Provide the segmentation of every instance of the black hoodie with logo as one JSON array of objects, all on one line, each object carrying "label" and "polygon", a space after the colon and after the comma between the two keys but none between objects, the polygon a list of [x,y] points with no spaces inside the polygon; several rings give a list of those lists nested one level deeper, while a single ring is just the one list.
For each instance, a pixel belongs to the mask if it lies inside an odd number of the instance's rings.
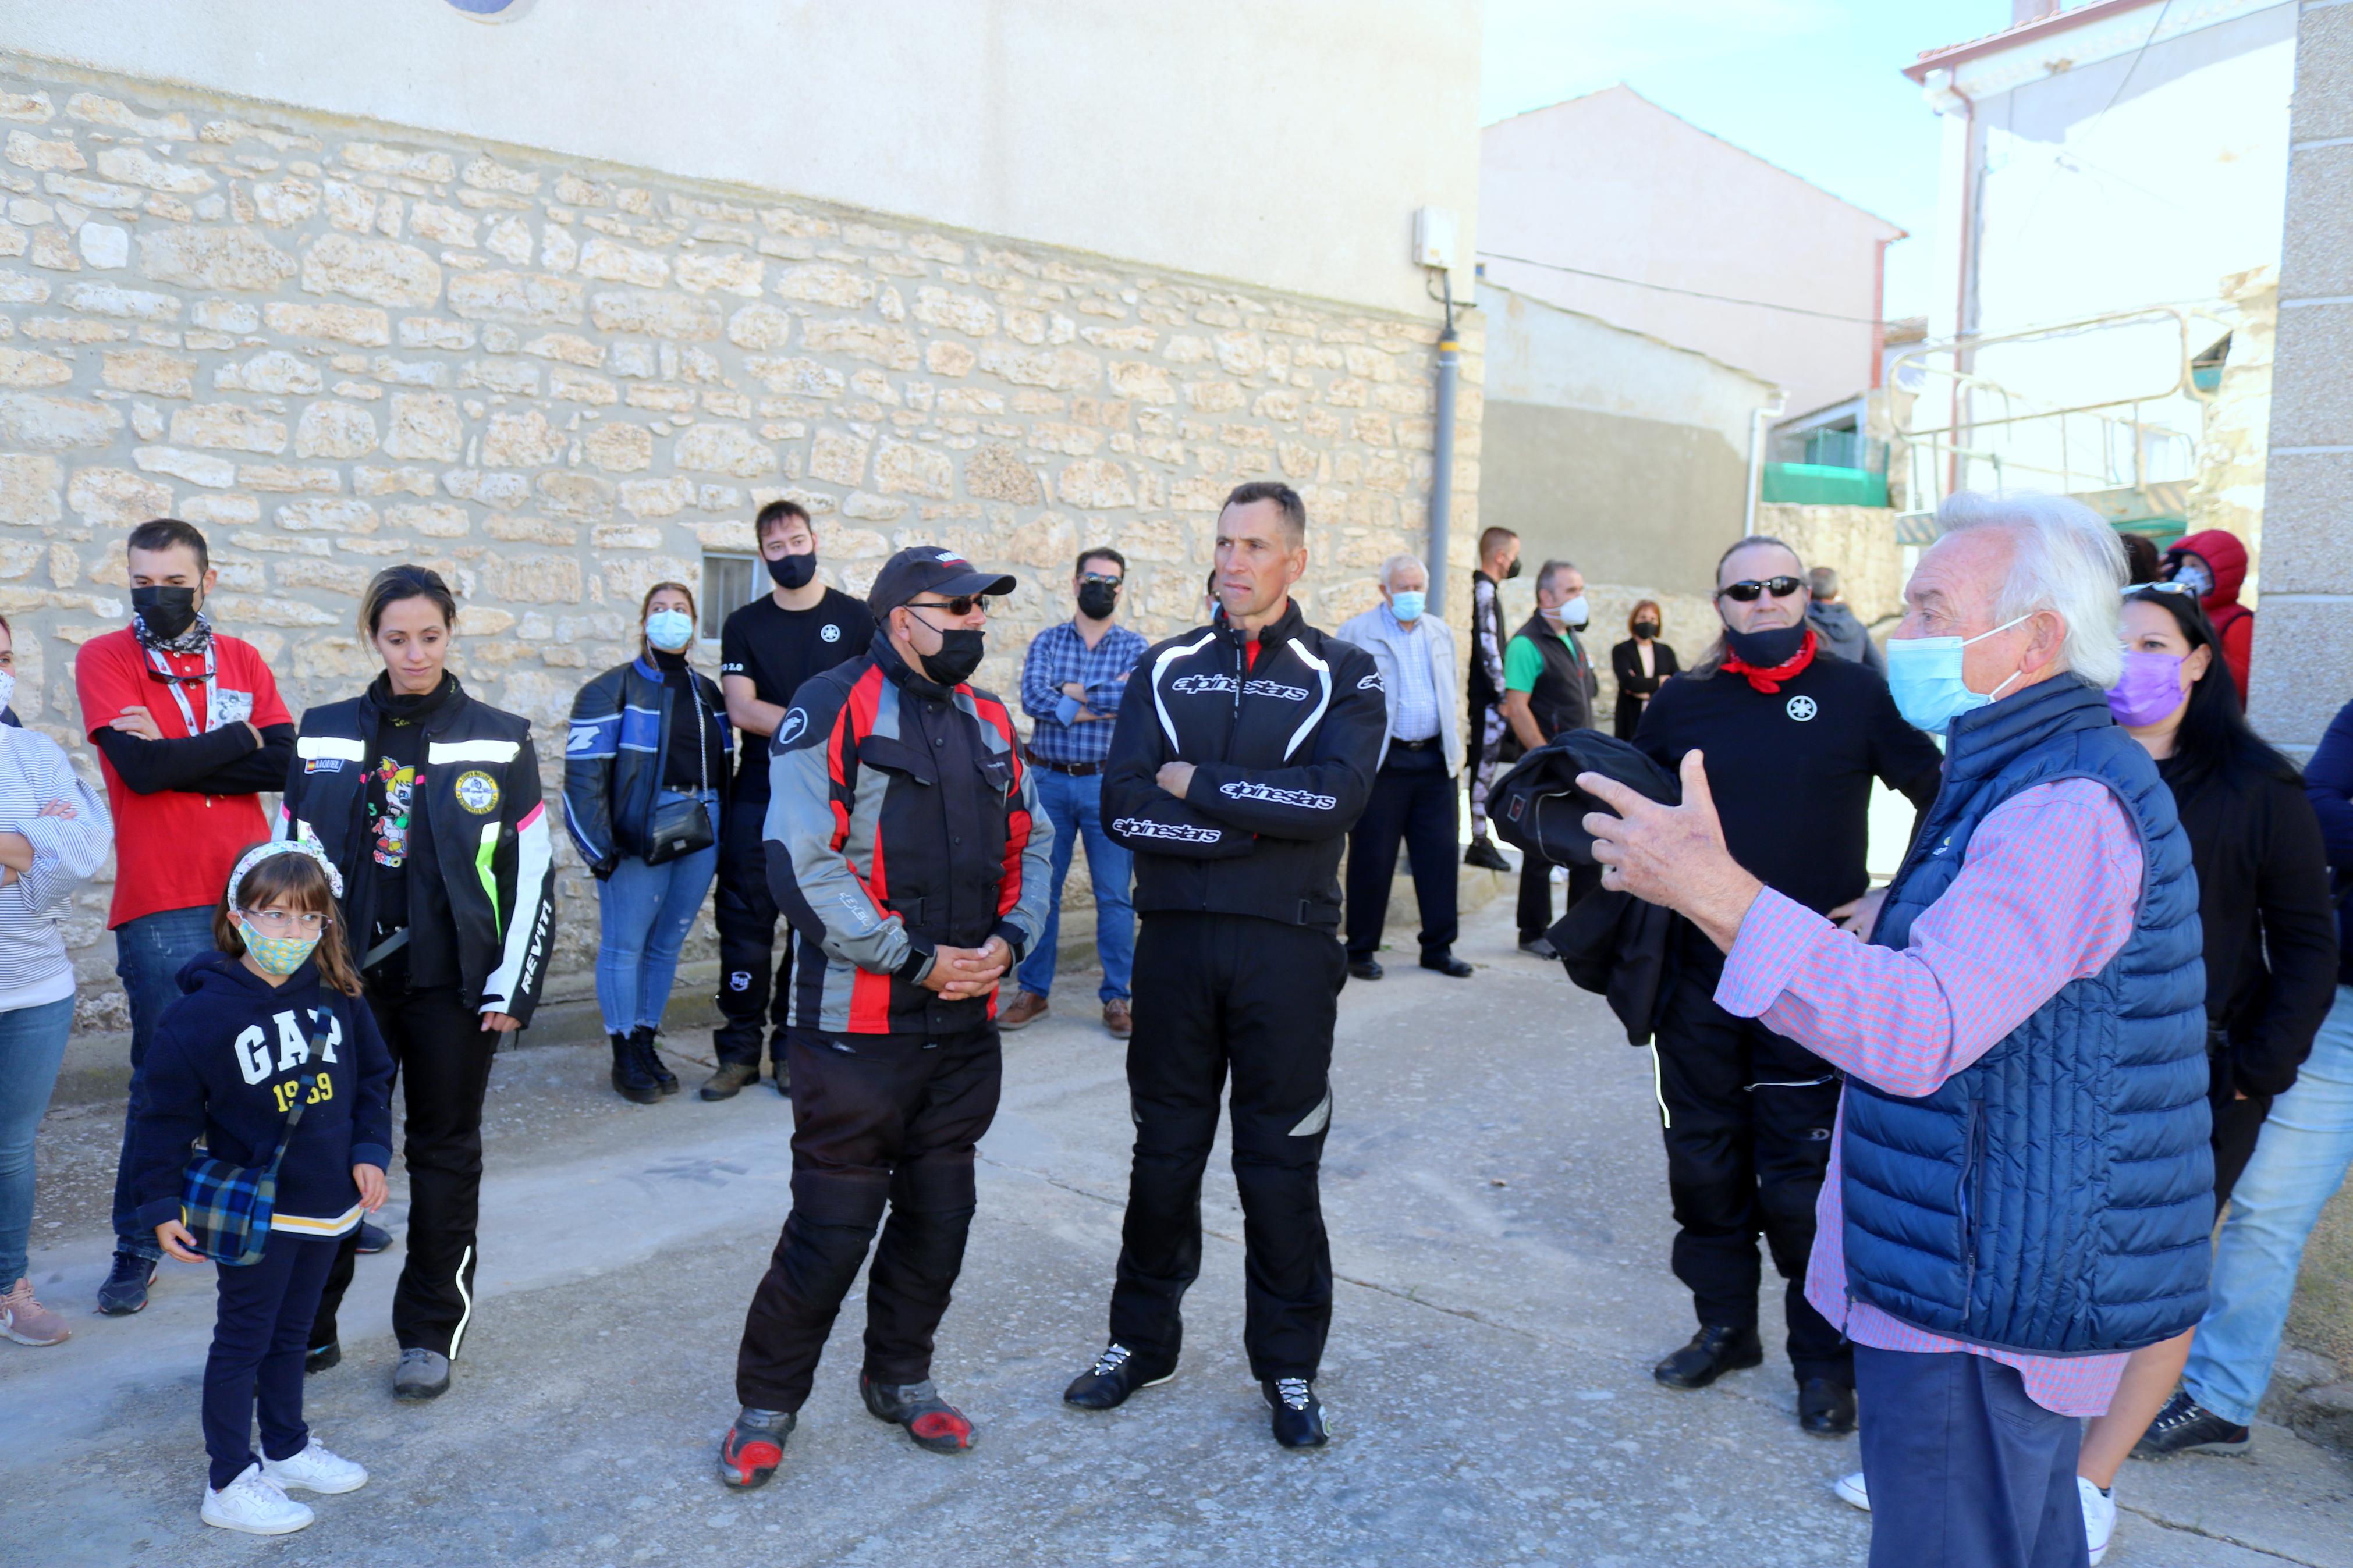
[{"label": "black hoodie with logo", "polygon": [[189,961],[177,976],[184,995],[164,1013],[146,1055],[132,1110],[131,1194],[142,1229],[181,1218],[182,1173],[199,1140],[210,1156],[249,1168],[266,1163],[298,1097],[304,1109],[279,1170],[273,1228],[322,1237],[338,1236],[357,1221],[359,1196],[351,1171],[354,1163],[390,1167],[392,1060],[365,1002],[323,984],[315,963],[308,962],[275,988],[227,952],[210,952]]}]

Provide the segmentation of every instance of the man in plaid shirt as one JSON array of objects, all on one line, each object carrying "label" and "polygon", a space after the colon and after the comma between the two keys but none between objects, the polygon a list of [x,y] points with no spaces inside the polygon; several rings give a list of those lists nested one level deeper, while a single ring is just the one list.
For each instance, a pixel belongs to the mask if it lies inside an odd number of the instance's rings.
[{"label": "man in plaid shirt", "polygon": [[1044,628],[1029,646],[1020,686],[1021,706],[1035,722],[1026,758],[1035,766],[1039,795],[1055,828],[1051,874],[1051,906],[1043,933],[1018,971],[1018,993],[997,1018],[1001,1029],[1019,1029],[1048,1012],[1056,963],[1060,898],[1075,842],[1083,835],[1096,909],[1096,944],[1103,973],[1099,990],[1104,1025],[1114,1037],[1124,1039],[1131,1034],[1130,985],[1135,937],[1131,896],[1132,854],[1105,833],[1100,807],[1102,781],[1118,708],[1130,673],[1148,646],[1144,637],[1114,622],[1125,571],[1124,558],[1113,548],[1098,547],[1081,553],[1071,583],[1078,610],[1071,620]]}]

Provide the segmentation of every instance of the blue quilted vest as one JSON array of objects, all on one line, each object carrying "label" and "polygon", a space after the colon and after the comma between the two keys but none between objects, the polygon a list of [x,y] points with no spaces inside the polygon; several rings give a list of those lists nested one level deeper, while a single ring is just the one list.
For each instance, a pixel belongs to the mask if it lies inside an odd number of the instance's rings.
[{"label": "blue quilted vest", "polygon": [[2213,1211],[2200,906],[2188,839],[2153,761],[2112,719],[2099,689],[2063,676],[1964,716],[1952,723],[1943,786],[1885,900],[1873,940],[1900,950],[1915,920],[1955,881],[1976,824],[2022,788],[2071,778],[2094,778],[2115,793],[2141,836],[2146,877],[2132,936],[2099,973],[2070,983],[1976,1062],[1923,1099],[1900,1098],[1848,1079],[1841,1147],[1847,1292],[1905,1322],[1964,1342],[2047,1355],[2121,1352],[2165,1340],[2196,1324],[2206,1307]]}]

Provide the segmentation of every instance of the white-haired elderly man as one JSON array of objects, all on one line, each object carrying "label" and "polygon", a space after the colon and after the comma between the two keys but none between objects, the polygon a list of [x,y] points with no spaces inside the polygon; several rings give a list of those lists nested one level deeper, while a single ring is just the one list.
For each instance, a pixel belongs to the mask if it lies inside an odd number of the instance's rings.
[{"label": "white-haired elderly man", "polygon": [[1993,500],[1962,493],[1947,501],[1886,652],[1894,697],[1911,722],[1947,737],[1944,784],[1892,886],[1853,916],[1854,935],[1766,888],[1726,854],[1701,759],[1683,759],[1683,805],[1663,808],[1590,773],[1579,781],[1622,814],[1590,816],[1606,883],[1683,912],[1726,954],[1716,1001],[1798,1041],[1846,1073],[1832,1163],[1820,1200],[1808,1297],[1853,1341],[1875,1568],[2000,1563],[2050,1568],[2087,1563],[2087,1518],[2105,1533],[2114,1506],[2077,1489],[2078,1419],[2105,1410],[2128,1352],[2194,1326],[2205,1302],[2212,1210],[2200,927],[2188,843],[2153,762],[2109,717],[2103,691],[2119,678],[2118,599],[2125,558],[2113,531],[2084,507],[2052,498]]},{"label": "white-haired elderly man", "polygon": [[1381,566],[1381,603],[1343,624],[1335,635],[1372,653],[1386,689],[1388,721],[1377,773],[1365,811],[1350,833],[1345,885],[1345,943],[1350,974],[1377,981],[1384,972],[1375,954],[1380,943],[1400,843],[1404,844],[1414,879],[1421,927],[1419,936],[1420,967],[1454,978],[1468,977],[1473,969],[1451,952],[1458,933],[1457,790],[1466,752],[1462,734],[1449,720],[1457,697],[1454,632],[1427,610],[1428,571],[1416,557],[1400,552]]}]

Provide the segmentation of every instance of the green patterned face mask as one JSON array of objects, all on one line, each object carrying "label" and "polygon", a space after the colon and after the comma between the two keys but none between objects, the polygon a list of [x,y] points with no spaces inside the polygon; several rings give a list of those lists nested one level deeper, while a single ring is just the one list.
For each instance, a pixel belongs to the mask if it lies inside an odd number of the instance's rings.
[{"label": "green patterned face mask", "polygon": [[320,942],[322,933],[315,933],[274,937],[262,932],[244,912],[240,910],[238,923],[248,954],[259,967],[270,975],[282,978],[292,974],[306,962]]}]

